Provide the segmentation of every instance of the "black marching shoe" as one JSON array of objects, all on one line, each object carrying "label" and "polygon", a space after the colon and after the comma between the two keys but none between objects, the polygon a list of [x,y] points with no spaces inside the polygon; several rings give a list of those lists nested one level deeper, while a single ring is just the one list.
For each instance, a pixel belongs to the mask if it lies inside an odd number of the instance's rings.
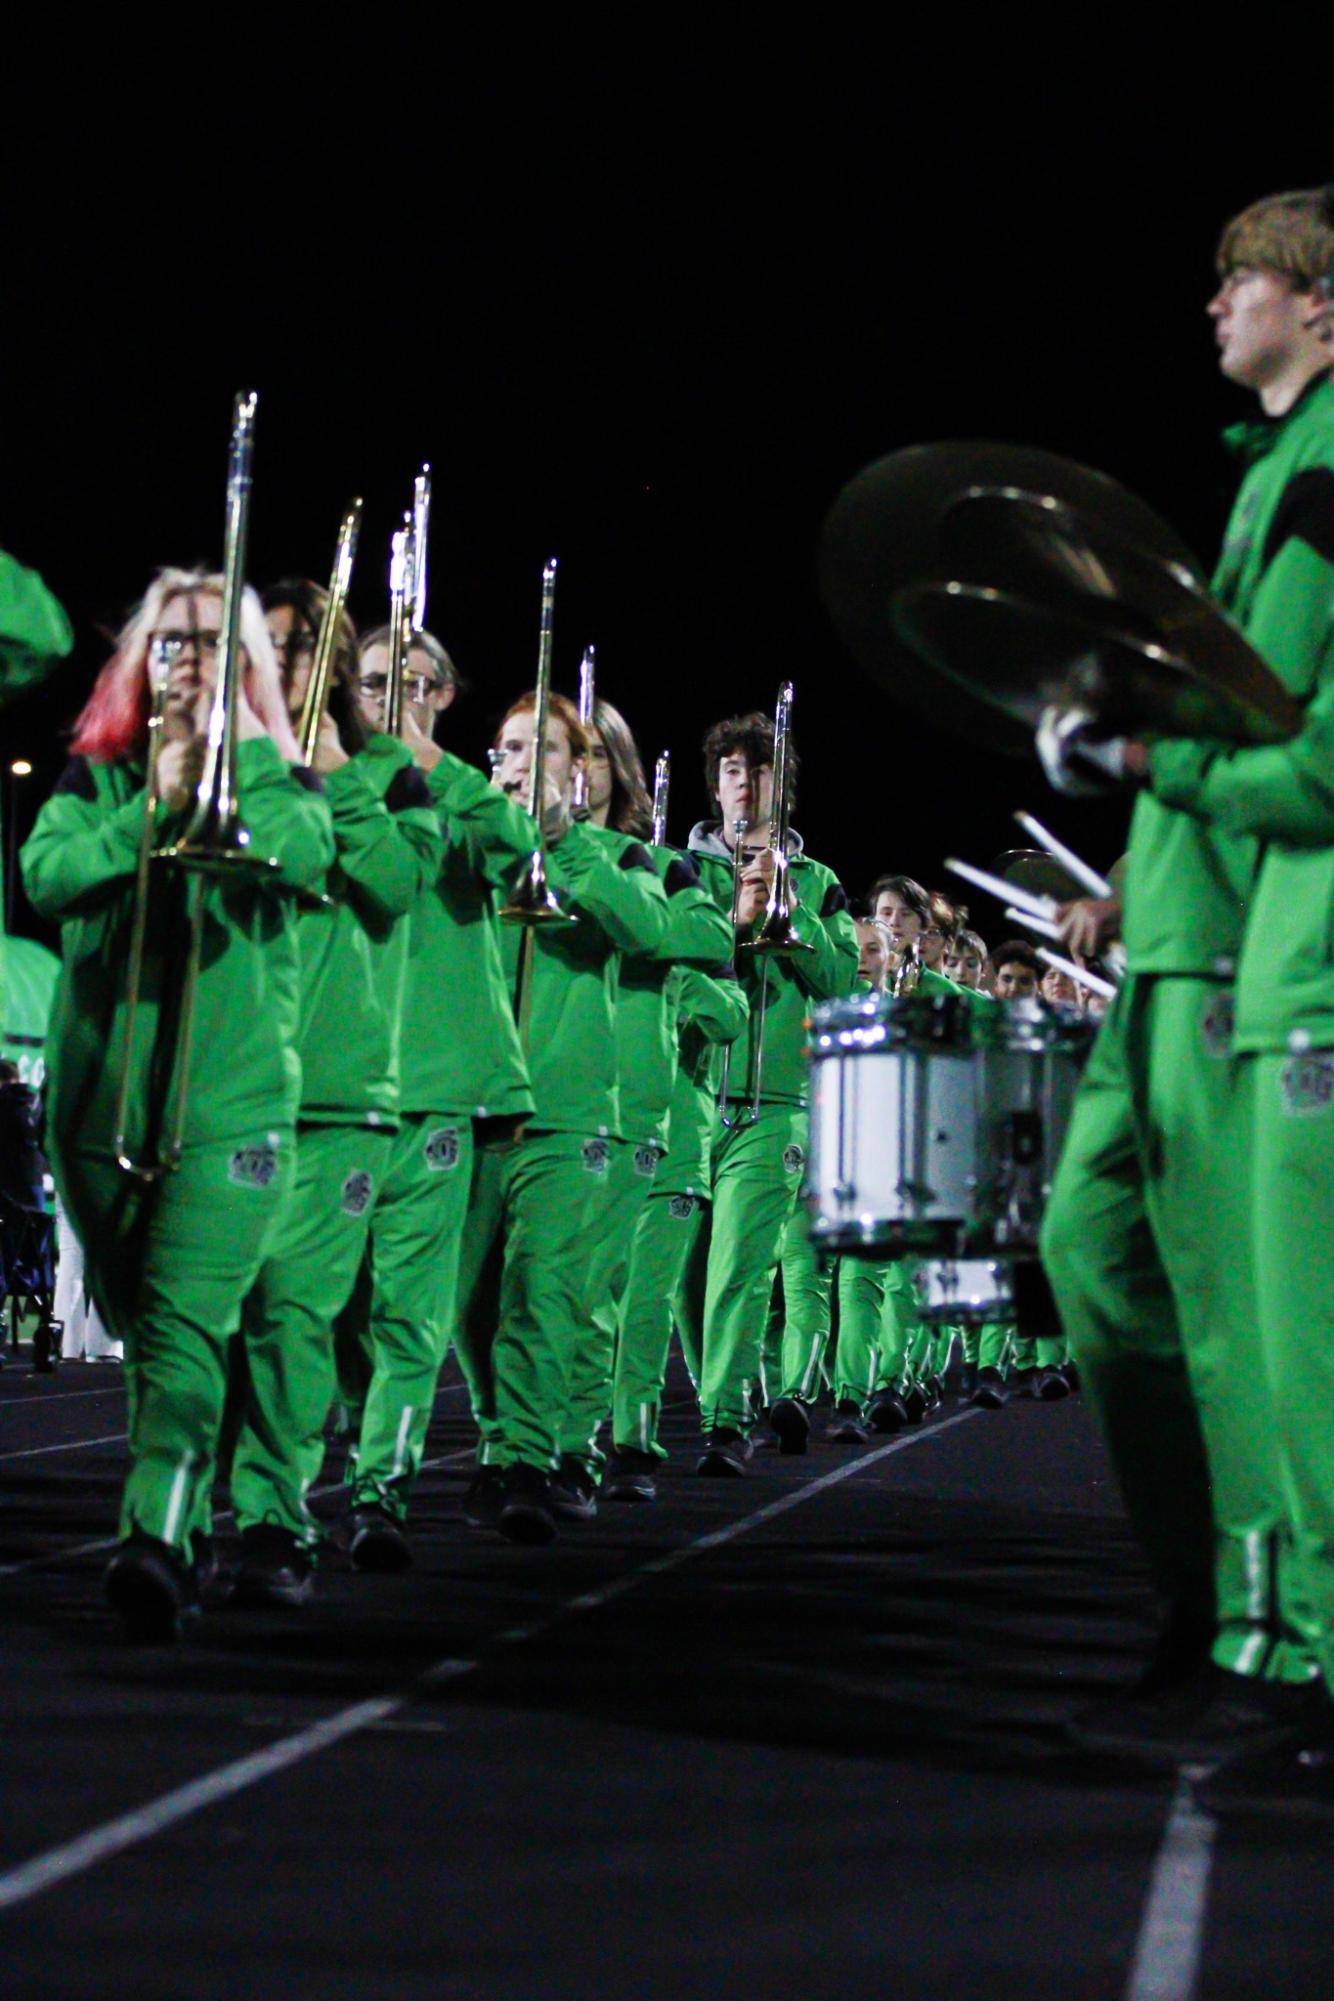
[{"label": "black marching shoe", "polygon": [[957,1396],[958,1401],[967,1402],[971,1397],[976,1386],[977,1370],[975,1364],[965,1362],[961,1366],[959,1373]]},{"label": "black marching shoe", "polygon": [[241,1556],[231,1601],[239,1607],[295,1607],[307,1604],[315,1594],[314,1563],[310,1552],[293,1531],[279,1525],[265,1522],[246,1527],[240,1534]]},{"label": "black marching shoe", "polygon": [[1070,1395],[1070,1385],[1061,1366],[1048,1366],[1039,1370],[1034,1387],[1034,1392],[1038,1400],[1049,1402],[1063,1400]]},{"label": "black marching shoe", "polygon": [[993,1366],[978,1369],[975,1386],[967,1402],[973,1407],[987,1409],[999,1409],[1004,1407],[1009,1399],[1009,1391],[1001,1371]]},{"label": "black marching shoe", "polygon": [[615,1447],[604,1474],[601,1492],[607,1502],[650,1503],[657,1499],[656,1482],[658,1463],[656,1455],[635,1448]]},{"label": "black marching shoe", "polygon": [[463,1496],[462,1511],[465,1524],[474,1529],[494,1529],[497,1525],[504,1495],[505,1469],[496,1464],[478,1467]]},{"label": "black marching shoe", "polygon": [[402,1524],[384,1508],[373,1504],[354,1508],[349,1521],[348,1553],[357,1571],[381,1574],[397,1574],[409,1569],[413,1562],[412,1548]]},{"label": "black marching shoe", "polygon": [[1243,1752],[1267,1752],[1285,1746],[1290,1753],[1319,1726],[1329,1708],[1322,1683],[1288,1684],[1260,1680],[1209,1665],[1187,1680],[1151,1692],[1136,1692],[1098,1704],[1071,1720],[1066,1733],[1082,1749],[1152,1769],[1174,1769],[1183,1764],[1208,1764]]},{"label": "black marching shoe", "polygon": [[174,1546],[135,1529],[115,1550],[104,1575],[104,1597],[119,1619],[124,1639],[134,1644],[169,1644],[179,1640],[183,1627],[198,1615],[198,1601],[191,1568]]},{"label": "black marching shoe", "polygon": [[869,1433],[859,1404],[852,1399],[843,1399],[836,1405],[825,1433],[826,1440],[833,1443],[854,1444],[864,1444],[869,1442]]},{"label": "black marching shoe", "polygon": [[558,1529],[553,1499],[553,1485],[550,1475],[541,1468],[523,1464],[515,1464],[506,1470],[501,1504],[496,1525],[501,1535],[507,1540],[527,1546],[543,1546],[555,1539]]},{"label": "black marching shoe", "polygon": [[729,1427],[720,1427],[704,1434],[704,1449],[696,1465],[696,1474],[705,1477],[738,1478],[745,1477],[751,1450],[749,1442],[741,1431]]},{"label": "black marching shoe", "polygon": [[809,1415],[803,1405],[794,1398],[785,1397],[778,1400],[769,1408],[768,1423],[779,1442],[780,1455],[792,1456],[806,1454],[811,1427]]},{"label": "black marching shoe", "polygon": [[551,1495],[553,1512],[559,1520],[581,1523],[593,1520],[597,1516],[598,1484],[590,1468],[575,1455],[562,1455],[559,1468],[552,1482]]},{"label": "black marching shoe", "polygon": [[1027,1365],[1011,1369],[1007,1384],[1011,1396],[1022,1399],[1030,1399],[1036,1397],[1039,1372],[1035,1365]]},{"label": "black marching shoe", "polygon": [[1288,1741],[1265,1749],[1257,1747],[1231,1758],[1193,1783],[1196,1801],[1205,1811],[1225,1818],[1263,1816],[1310,1820],[1334,1820],[1334,1705],[1325,1697],[1314,1696],[1307,1726],[1295,1732]]},{"label": "black marching shoe", "polygon": [[891,1389],[881,1392],[872,1402],[868,1415],[869,1429],[878,1434],[893,1433],[905,1427],[910,1422],[903,1399],[896,1390]]},{"label": "black marching shoe", "polygon": [[907,1423],[914,1426],[922,1423],[927,1412],[929,1401],[927,1392],[920,1382],[911,1385],[901,1393],[901,1400],[905,1411]]}]

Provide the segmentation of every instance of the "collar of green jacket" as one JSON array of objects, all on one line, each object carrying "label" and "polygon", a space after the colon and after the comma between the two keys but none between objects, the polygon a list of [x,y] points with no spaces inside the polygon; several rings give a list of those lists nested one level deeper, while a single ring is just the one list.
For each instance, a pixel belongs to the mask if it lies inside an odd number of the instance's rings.
[{"label": "collar of green jacket", "polygon": [[1289,409],[1278,416],[1247,420],[1227,428],[1222,434],[1225,447],[1241,458],[1248,467],[1274,448],[1280,438],[1288,429],[1334,401],[1334,391],[1328,367],[1315,374]]}]

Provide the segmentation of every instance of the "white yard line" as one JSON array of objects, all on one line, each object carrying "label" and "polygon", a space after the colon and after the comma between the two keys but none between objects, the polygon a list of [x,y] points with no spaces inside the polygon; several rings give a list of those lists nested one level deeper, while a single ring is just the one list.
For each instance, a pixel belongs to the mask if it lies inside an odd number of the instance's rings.
[{"label": "white yard line", "polygon": [[1216,1822],[1196,1805],[1189,1780],[1204,1768],[1186,1767],[1181,1772],[1152,1872],[1124,2001],[1193,2001],[1201,1961]]}]

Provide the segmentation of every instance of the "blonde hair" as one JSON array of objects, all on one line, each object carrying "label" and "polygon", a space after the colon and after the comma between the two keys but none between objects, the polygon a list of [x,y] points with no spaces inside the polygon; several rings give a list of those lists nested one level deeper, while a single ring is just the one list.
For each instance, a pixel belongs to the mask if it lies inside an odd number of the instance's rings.
[{"label": "blonde hair", "polygon": [[[223,597],[224,577],[198,569],[162,568],[120,632],[114,654],[104,667],[75,726],[72,749],[95,762],[110,762],[132,755],[145,745],[151,704],[147,663],[149,643],[168,605],[179,597],[197,594]],[[258,595],[247,585],[241,601],[240,641],[248,657],[243,683],[247,700],[284,757],[299,764],[300,754],[284,700],[279,669]]]},{"label": "blonde hair", "polygon": [[1297,292],[1312,290],[1320,279],[1334,279],[1334,185],[1273,195],[1254,202],[1227,223],[1220,238],[1216,256],[1217,271],[1224,280],[1239,267],[1259,267],[1286,277]]}]

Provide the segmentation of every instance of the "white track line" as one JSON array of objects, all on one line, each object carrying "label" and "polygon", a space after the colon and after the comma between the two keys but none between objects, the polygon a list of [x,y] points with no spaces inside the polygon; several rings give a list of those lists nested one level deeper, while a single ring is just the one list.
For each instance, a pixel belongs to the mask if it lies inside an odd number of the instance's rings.
[{"label": "white track line", "polygon": [[1200,1966],[1216,1823],[1195,1803],[1189,1780],[1205,1767],[1183,1767],[1151,1876],[1124,2001],[1192,2001]]},{"label": "white track line", "polygon": [[91,1389],[80,1392],[34,1391],[30,1396],[0,1397],[0,1408],[50,1408],[68,1401],[108,1395],[124,1391],[124,1382],[123,1378],[98,1389]]},{"label": "white track line", "polygon": [[[249,1756],[233,1762],[20,1865],[0,1877],[0,1911],[14,1907],[153,1837],[194,1814],[389,1718],[428,1691],[477,1671],[480,1661],[447,1658],[436,1663],[401,1691],[359,1703]],[[708,1534],[642,1566],[600,1590],[571,1599],[538,1622],[495,1637],[516,1645],[546,1633],[565,1617],[597,1608],[646,1579],[678,1567],[695,1555],[715,1549],[864,1470],[894,1452],[942,1433],[980,1413],[970,1409],[927,1429],[910,1433],[764,1506],[725,1529]]]},{"label": "white track line", "polygon": [[125,1432],[88,1439],[84,1439],[67,1443],[0,1454],[0,1464],[5,1464],[15,1460],[97,1446],[109,1443],[125,1441],[129,1435]]}]

